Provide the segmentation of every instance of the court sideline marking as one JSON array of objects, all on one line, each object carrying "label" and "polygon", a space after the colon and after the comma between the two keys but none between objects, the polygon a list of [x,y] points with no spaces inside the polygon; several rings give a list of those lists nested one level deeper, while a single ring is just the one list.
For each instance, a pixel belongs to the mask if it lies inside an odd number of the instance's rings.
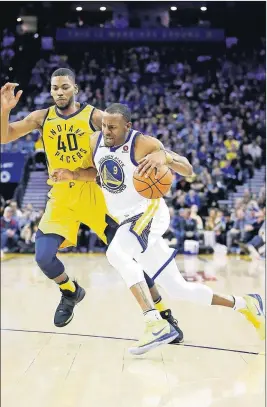
[{"label": "court sideline marking", "polygon": [[[110,336],[98,335],[86,334],[70,333],[50,331],[27,330],[20,329],[6,328],[1,328],[1,331],[19,332],[30,333],[50,334],[57,335],[73,336],[93,338],[106,339],[115,340],[134,341],[138,341],[137,339],[131,338],[127,338]],[[243,354],[258,355],[262,353],[240,350],[223,348],[207,346],[202,345],[190,344],[182,343],[184,344],[178,344],[174,346],[185,347],[189,347],[203,349],[217,350],[222,351],[239,353]]]}]

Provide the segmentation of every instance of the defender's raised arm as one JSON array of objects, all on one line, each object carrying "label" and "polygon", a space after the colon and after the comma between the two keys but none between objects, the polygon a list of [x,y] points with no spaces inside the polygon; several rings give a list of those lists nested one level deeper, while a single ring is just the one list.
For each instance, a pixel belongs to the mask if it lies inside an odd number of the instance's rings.
[{"label": "defender's raised arm", "polygon": [[46,109],[34,111],[22,120],[17,122],[9,123],[9,116],[11,111],[18,103],[23,91],[19,90],[15,96],[14,91],[18,84],[16,83],[6,83],[1,89],[1,144],[6,144],[26,135],[32,131],[40,128],[46,112]]}]

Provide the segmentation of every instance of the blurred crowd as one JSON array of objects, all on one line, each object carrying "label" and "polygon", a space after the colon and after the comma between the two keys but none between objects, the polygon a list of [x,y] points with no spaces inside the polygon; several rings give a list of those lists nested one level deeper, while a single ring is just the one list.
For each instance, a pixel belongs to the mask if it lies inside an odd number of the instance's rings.
[{"label": "blurred crowd", "polygon": [[[234,47],[218,54],[201,55],[196,52],[185,52],[185,56],[176,57],[175,47],[169,45],[158,47],[147,46],[101,49],[83,53],[80,58],[70,50],[68,57],[51,52],[36,62],[31,73],[23,101],[12,113],[11,121],[23,118],[33,110],[48,107],[52,102],[49,91],[50,74],[59,67],[68,67],[75,70],[80,90],[78,97],[80,103],[87,102],[102,110],[114,102],[124,103],[131,107],[133,127],[147,134],[159,138],[166,147],[188,157],[193,166],[195,175],[190,178],[176,177],[167,200],[172,218],[171,226],[168,232],[169,241],[182,251],[184,240],[190,239],[202,242],[203,231],[215,231],[216,241],[230,248],[237,247],[244,251],[248,251],[247,246],[254,246],[256,236],[262,236],[262,227],[265,217],[265,190],[261,190],[258,196],[252,196],[249,190],[245,190],[245,195],[241,202],[236,202],[236,207],[222,211],[219,207],[218,201],[228,199],[230,192],[235,192],[238,185],[249,184],[254,175],[256,169],[260,169],[265,162],[266,157],[265,80],[265,46],[263,42],[250,53]],[[16,142],[1,146],[1,151],[21,151],[28,154],[37,149],[41,149],[38,132],[34,132]],[[99,240],[89,230],[81,229],[80,240],[90,251],[94,251]],[[19,232],[23,229],[18,225]]]},{"label": "blurred crowd", "polygon": [[39,222],[44,211],[35,211],[32,205],[28,204],[24,209],[20,209],[16,201],[12,200],[5,201],[1,195],[1,254],[9,252],[13,253],[17,252],[26,253],[34,253],[35,236],[37,231]]},{"label": "blurred crowd", "polygon": [[213,247],[217,244],[226,247],[228,253],[249,254],[259,256],[265,254],[266,207],[265,206],[266,192],[264,185],[260,191],[257,197],[252,195],[249,190],[245,190],[242,198],[236,200],[233,210],[223,210],[219,208],[210,208],[207,217],[201,217],[198,212],[198,207],[196,204],[190,205],[187,204],[177,211],[170,205],[171,224],[165,236],[170,246],[178,249],[181,254],[184,250],[184,244],[186,240],[192,240],[197,241],[205,245],[205,238],[206,232],[213,232],[213,242],[210,243]]},{"label": "blurred crowd", "polygon": [[[217,244],[225,246],[228,253],[241,253],[259,256],[265,254],[265,247],[266,211],[265,204],[266,190],[263,186],[257,198],[246,189],[243,197],[236,200],[233,210],[222,210],[218,208],[209,208],[207,217],[200,216],[198,206],[189,202],[184,205],[177,211],[167,197],[171,219],[170,225],[164,236],[170,246],[176,249],[183,254],[185,241],[197,241],[200,245],[213,247]],[[19,208],[15,200],[5,201],[1,195],[1,253],[11,252],[34,253],[35,236],[43,211],[35,211],[32,205],[28,204],[25,208]],[[105,246],[98,238],[96,234],[85,225],[80,225],[77,248],[70,250],[74,251],[91,253],[105,251]],[[207,232],[213,232],[213,241],[206,240]]]},{"label": "blurred crowd", "polygon": [[[5,201],[2,195],[0,196],[1,200],[0,218],[1,226],[1,256],[6,253],[35,253],[35,238],[39,223],[44,212],[43,210],[36,211],[32,205],[33,204],[28,204],[23,208],[19,208],[17,202],[13,199]],[[87,252],[91,253],[105,251],[105,246],[98,238],[96,234],[84,225],[81,225],[78,235],[78,247],[70,250]]]}]

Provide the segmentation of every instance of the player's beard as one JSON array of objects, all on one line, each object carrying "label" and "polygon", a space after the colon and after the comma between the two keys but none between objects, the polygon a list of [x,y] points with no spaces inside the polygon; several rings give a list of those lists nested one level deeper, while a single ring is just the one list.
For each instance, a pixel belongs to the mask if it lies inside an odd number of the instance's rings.
[{"label": "player's beard", "polygon": [[69,108],[74,101],[74,97],[73,95],[65,105],[64,105],[59,106],[56,102],[57,109],[61,110],[65,110]]},{"label": "player's beard", "polygon": [[104,143],[106,147],[114,147],[119,146],[124,144],[128,136],[130,130],[126,132],[121,134],[119,137],[118,134],[115,138],[115,136],[109,136],[111,137],[104,136]]},{"label": "player's beard", "polygon": [[109,139],[111,140],[107,140],[104,136],[104,143],[106,147],[114,147],[115,143],[115,142],[114,138],[113,140]]}]

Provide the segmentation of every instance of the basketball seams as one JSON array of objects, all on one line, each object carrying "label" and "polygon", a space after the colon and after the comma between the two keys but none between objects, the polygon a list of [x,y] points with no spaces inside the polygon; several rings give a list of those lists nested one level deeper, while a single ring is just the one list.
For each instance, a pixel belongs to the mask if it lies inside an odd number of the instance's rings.
[{"label": "basketball seams", "polygon": [[[151,197],[144,196],[145,198],[150,199],[157,199],[163,196],[168,191],[164,192],[156,185],[158,184],[164,186],[170,186],[170,183],[164,183],[159,181],[164,180],[164,178],[168,173],[170,170],[168,167],[166,171],[158,180],[152,179],[150,175],[147,180],[150,180],[151,184],[149,184],[146,180],[133,176],[133,180],[137,181],[137,182],[145,184],[147,186],[143,189],[139,190],[135,187],[136,191],[142,195],[141,193],[147,190],[147,195],[148,193],[147,189],[151,189],[150,196]],[[161,194],[158,197],[157,193]],[[157,196],[152,196],[155,194]]]},{"label": "basketball seams", "polygon": [[138,178],[134,177],[132,178],[136,180],[136,181],[144,183],[150,186],[151,185],[146,182],[148,181],[144,181]]},{"label": "basketball seams", "polygon": [[170,185],[170,183],[166,183],[158,182],[159,185],[166,185],[164,186]]},{"label": "basketball seams", "polygon": [[141,190],[137,190],[136,188],[136,191],[139,192],[137,193],[142,192],[148,189],[149,188],[151,188],[152,189],[150,184],[147,182],[135,177],[132,178],[141,183],[144,183],[146,186],[147,187]]},{"label": "basketball seams", "polygon": [[170,170],[169,167],[166,172],[158,179],[157,180],[158,183]]},{"label": "basketball seams", "polygon": [[[171,170],[168,169],[160,178],[155,181],[149,176],[149,177],[147,178],[151,180],[152,184],[148,184],[150,187],[151,185],[151,187],[156,185],[156,183],[158,183],[162,185],[171,185],[169,184],[164,184],[159,181]],[[133,178],[137,181],[139,182],[146,183],[146,181],[141,180],[143,179],[137,178],[134,176]]]},{"label": "basketball seams", "polygon": [[[156,184],[158,184],[156,183],[158,182],[154,183],[151,185],[152,191],[155,187],[157,189],[160,194],[160,198],[163,194],[162,191],[158,188]],[[150,178],[152,177],[149,177],[152,182],[155,182]]]}]

